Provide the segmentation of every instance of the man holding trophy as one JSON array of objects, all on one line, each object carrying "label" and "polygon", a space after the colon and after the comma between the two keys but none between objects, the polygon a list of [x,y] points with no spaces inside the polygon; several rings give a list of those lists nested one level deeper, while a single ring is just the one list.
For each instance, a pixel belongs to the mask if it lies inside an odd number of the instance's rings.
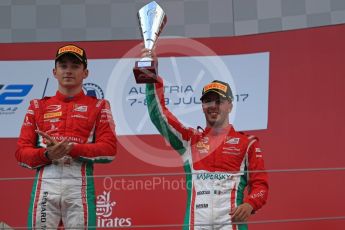
[{"label": "man holding trophy", "polygon": [[[148,36],[148,34],[158,35],[165,24],[166,18],[165,14],[155,2],[151,3],[141,9],[145,16],[140,16],[139,10],[139,18],[143,34],[145,47],[142,51],[142,61],[151,60],[147,65],[136,64],[134,71],[136,78],[140,75],[138,83],[146,83],[146,96],[148,111],[153,124],[179,154],[183,158],[186,177],[187,188],[187,205],[183,229],[204,229],[237,230],[248,229],[245,223],[250,216],[262,207],[266,203],[268,192],[268,179],[265,171],[263,157],[258,138],[236,131],[229,121],[229,115],[233,107],[233,96],[229,84],[216,80],[203,87],[201,100],[206,122],[205,129],[186,128],[168,109],[165,104],[163,79],[158,76],[157,69],[152,68],[158,64],[154,51],[154,45],[158,36]],[[248,191],[248,196],[243,195],[246,187]],[[146,31],[153,31],[153,33],[146,33]],[[147,46],[147,39],[151,45]]]}]

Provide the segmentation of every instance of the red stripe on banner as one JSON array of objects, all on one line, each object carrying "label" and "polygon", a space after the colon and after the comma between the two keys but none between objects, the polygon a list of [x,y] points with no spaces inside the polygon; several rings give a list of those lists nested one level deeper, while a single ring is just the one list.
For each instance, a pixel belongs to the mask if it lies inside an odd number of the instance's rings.
[{"label": "red stripe on banner", "polygon": [[[59,47],[72,43],[76,45],[80,46],[86,49],[87,57],[92,59],[107,58],[119,58],[123,56],[127,53],[129,49],[138,45],[142,41],[127,40],[129,41],[113,41],[81,42],[51,42],[29,43],[6,43],[0,44],[0,60],[53,60]],[[139,48],[136,50],[136,54],[139,54],[140,49]]]},{"label": "red stripe on banner", "polygon": [[195,214],[195,200],[196,194],[194,185],[193,184],[192,200],[191,205],[191,209],[190,224],[190,230],[194,230]]},{"label": "red stripe on banner", "polygon": [[[234,212],[233,211],[236,207],[236,198],[237,184],[235,183],[234,187],[231,192],[230,203],[231,207],[230,209],[230,213]],[[233,230],[237,230],[237,228],[238,230],[237,225],[233,224],[232,227]]]},{"label": "red stripe on banner", "polygon": [[85,230],[87,229],[88,223],[88,214],[87,199],[87,195],[86,191],[87,187],[86,176],[86,165],[87,164],[83,163],[81,168],[82,180],[81,193],[81,197],[83,206],[84,216],[84,224]]},{"label": "red stripe on banner", "polygon": [[37,205],[39,200],[41,189],[42,180],[42,176],[44,169],[45,168],[41,168],[39,174],[38,178],[37,185],[35,193],[34,209],[33,214],[33,228],[37,227],[36,226],[36,221]]}]

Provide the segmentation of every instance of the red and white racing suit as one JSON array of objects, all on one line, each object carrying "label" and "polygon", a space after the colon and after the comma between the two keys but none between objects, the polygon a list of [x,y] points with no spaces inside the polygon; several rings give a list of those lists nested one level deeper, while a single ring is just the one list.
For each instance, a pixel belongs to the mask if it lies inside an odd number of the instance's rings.
[{"label": "red and white racing suit", "polygon": [[[37,170],[32,192],[29,211],[28,224],[28,229],[56,229],[62,220],[65,229],[89,229],[96,225],[94,184],[93,179],[93,163],[97,162],[104,163],[113,161],[116,151],[116,145],[115,128],[109,104],[106,100],[99,100],[93,97],[87,96],[82,92],[73,97],[67,97],[58,92],[55,96],[31,101],[23,123],[16,152],[16,157],[21,166]],[[44,153],[47,149],[42,137],[36,134],[35,129],[47,132],[56,140],[60,142],[65,138],[74,144],[69,155],[55,161],[49,160]]]},{"label": "red and white racing suit", "polygon": [[[268,188],[267,175],[264,171],[264,164],[263,157],[257,137],[249,136],[235,131],[231,125],[224,129],[217,130],[208,128],[204,131],[200,132],[194,129],[184,127],[170,111],[166,108],[164,100],[164,88],[161,78],[159,83],[151,84],[146,84],[146,96],[149,113],[152,121],[162,135],[169,141],[171,145],[181,156],[184,162],[184,169],[186,173],[187,203],[184,225],[184,229],[206,229],[237,230],[248,229],[246,224],[236,225],[231,223],[231,211],[244,202],[249,203],[253,208],[253,212],[259,209],[265,204],[268,193]],[[248,186],[248,195],[244,198],[244,190]]]}]

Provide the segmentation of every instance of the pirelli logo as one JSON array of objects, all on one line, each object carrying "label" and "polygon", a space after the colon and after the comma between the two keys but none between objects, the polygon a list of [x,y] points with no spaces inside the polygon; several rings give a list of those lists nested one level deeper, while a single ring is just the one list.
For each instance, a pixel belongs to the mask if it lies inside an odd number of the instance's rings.
[{"label": "pirelli logo", "polygon": [[48,118],[58,117],[62,116],[62,112],[60,111],[61,112],[56,112],[48,113],[44,114],[44,119],[50,119]]},{"label": "pirelli logo", "polygon": [[59,54],[67,52],[73,52],[79,54],[81,56],[83,56],[83,50],[77,47],[72,45],[68,45],[68,46],[63,47],[58,50],[58,54]]},{"label": "pirelli logo", "polygon": [[225,94],[227,89],[227,88],[228,87],[220,83],[211,83],[204,87],[204,92],[209,91],[207,90],[215,89],[223,91]]}]

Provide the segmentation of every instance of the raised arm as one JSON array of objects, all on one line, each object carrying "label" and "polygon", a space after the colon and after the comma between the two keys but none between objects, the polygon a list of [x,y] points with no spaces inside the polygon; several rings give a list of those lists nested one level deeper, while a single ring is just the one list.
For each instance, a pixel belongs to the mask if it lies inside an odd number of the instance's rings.
[{"label": "raised arm", "polygon": [[181,124],[179,120],[168,110],[165,104],[164,95],[164,90],[163,79],[159,77],[159,82],[154,84],[146,84],[146,98],[147,102],[148,110],[151,120],[155,126],[158,130],[178,153],[181,155],[185,152],[189,141],[194,131],[192,128],[187,128]]}]

